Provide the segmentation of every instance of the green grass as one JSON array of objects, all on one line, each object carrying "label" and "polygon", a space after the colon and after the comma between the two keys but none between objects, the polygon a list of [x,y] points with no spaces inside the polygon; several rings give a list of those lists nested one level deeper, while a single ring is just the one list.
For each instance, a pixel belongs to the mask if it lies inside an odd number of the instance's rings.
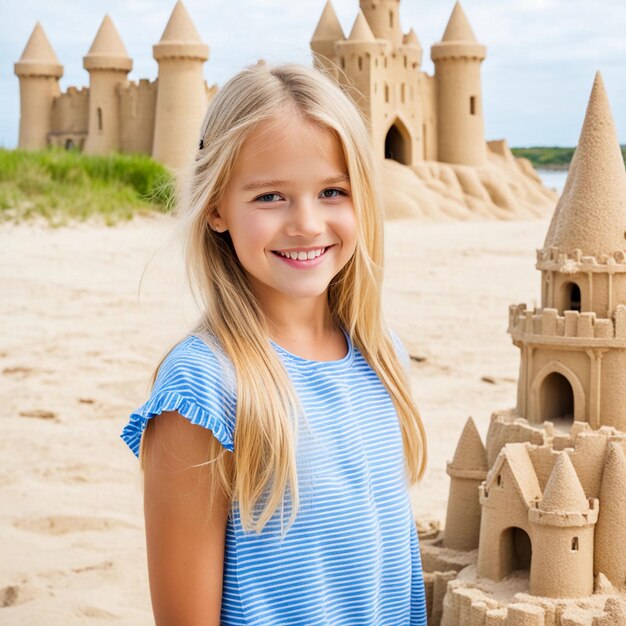
[{"label": "green grass", "polygon": [[20,222],[43,217],[51,226],[60,226],[73,221],[98,220],[108,225],[131,219],[134,215],[155,212],[168,213],[173,203],[174,195],[174,181],[167,169],[147,156],[116,154],[108,156],[86,156],[77,151],[52,148],[40,151],[9,150],[0,148],[0,221]]},{"label": "green grass", "polygon": [[[551,169],[567,169],[573,156],[575,148],[549,147],[530,147],[526,148],[512,148],[513,154],[517,157],[524,157],[530,160],[535,167]],[[626,163],[626,146],[621,147],[623,157]]]}]

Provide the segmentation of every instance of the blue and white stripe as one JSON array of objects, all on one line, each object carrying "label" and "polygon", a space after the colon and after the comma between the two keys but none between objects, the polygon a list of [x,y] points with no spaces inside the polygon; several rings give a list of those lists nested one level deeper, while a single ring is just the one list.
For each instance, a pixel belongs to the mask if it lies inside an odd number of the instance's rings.
[{"label": "blue and white stripe", "polygon": [[[260,535],[242,530],[237,504],[227,522],[221,623],[226,626],[242,625],[285,626],[313,625],[426,626],[426,607],[418,538],[412,515],[404,467],[402,441],[396,410],[382,383],[344,331],[349,351],[341,360],[320,362],[304,359],[271,342],[284,363],[302,404],[307,419],[300,426],[297,456],[300,497],[299,516],[281,541],[280,512],[276,513]],[[196,424],[209,428],[226,449],[233,450],[236,398],[232,373],[221,354],[198,336],[189,336],[179,343],[162,364],[150,399],[133,414],[120,436],[138,456],[140,438],[148,420],[163,411],[176,410]],[[408,368],[408,355],[395,333],[391,333],[404,365]],[[286,523],[290,511],[287,505],[283,516]]]}]

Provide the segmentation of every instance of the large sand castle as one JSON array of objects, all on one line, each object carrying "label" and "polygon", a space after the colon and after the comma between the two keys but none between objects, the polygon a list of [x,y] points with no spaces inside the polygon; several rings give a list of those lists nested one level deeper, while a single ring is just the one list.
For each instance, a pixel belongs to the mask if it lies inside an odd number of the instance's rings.
[{"label": "large sand castle", "polygon": [[578,146],[562,197],[555,210],[542,250],[538,250],[536,267],[541,271],[542,307],[531,311],[524,305],[510,306],[509,332],[521,355],[516,409],[493,413],[485,446],[472,419],[468,419],[447,472],[451,479],[445,529],[422,529],[422,554],[428,592],[429,624],[439,626],[614,626],[626,623],[626,407],[623,396],[626,381],[626,172],[602,80],[596,76]]},{"label": "large sand castle", "polygon": [[[421,70],[422,48],[413,28],[403,35],[399,17],[399,0],[360,0],[360,9],[349,36],[345,37],[332,5],[328,0],[310,43],[315,64],[333,76],[352,97],[370,124],[373,146],[382,164],[386,190],[386,216],[429,219],[516,218],[542,215],[556,203],[556,194],[544,187],[528,161],[514,158],[505,140],[485,142],[480,68],[487,49],[476,38],[461,5],[457,1],[441,40],[430,48],[436,71],[432,77]],[[184,6],[179,0],[152,55],[158,64],[158,79],[127,80],[133,63],[110,17],[106,15],[82,64],[89,74],[89,87],[60,90],[59,82],[64,70],[38,22],[14,70],[20,81],[21,106],[19,148],[39,149],[49,145],[79,148],[87,153],[99,154],[113,151],[148,154],[174,169],[184,166],[195,152],[202,117],[218,86],[205,83],[202,69],[210,54]]]}]

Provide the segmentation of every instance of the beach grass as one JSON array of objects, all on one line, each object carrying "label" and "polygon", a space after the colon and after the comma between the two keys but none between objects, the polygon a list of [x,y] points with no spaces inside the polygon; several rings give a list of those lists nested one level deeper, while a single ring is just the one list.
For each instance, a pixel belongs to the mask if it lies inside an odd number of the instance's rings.
[{"label": "beach grass", "polygon": [[113,154],[105,156],[85,155],[76,150],[49,148],[41,151],[9,150],[0,148],[0,221],[20,222],[41,218],[54,227],[75,221],[97,220],[111,226],[139,215],[157,212],[166,213],[170,211],[174,201],[174,181],[167,169],[146,155]]},{"label": "beach grass", "polygon": [[[570,163],[572,159],[575,149],[574,147],[521,147],[512,149],[513,154],[517,157],[523,157],[529,159],[534,167],[542,169],[568,169]],[[626,163],[626,146],[621,146],[622,155]]]}]

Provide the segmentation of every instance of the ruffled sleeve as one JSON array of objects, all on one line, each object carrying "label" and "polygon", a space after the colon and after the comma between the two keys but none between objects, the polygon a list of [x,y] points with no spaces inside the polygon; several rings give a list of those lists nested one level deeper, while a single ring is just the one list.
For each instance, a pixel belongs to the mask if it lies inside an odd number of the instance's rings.
[{"label": "ruffled sleeve", "polygon": [[225,356],[198,336],[192,335],[184,339],[171,350],[160,367],[149,399],[131,414],[128,422],[121,432],[121,437],[135,455],[139,456],[141,437],[149,420],[153,417],[165,411],[177,411],[192,423],[211,430],[216,439],[229,451],[233,451],[236,405],[236,394],[232,367]]}]

